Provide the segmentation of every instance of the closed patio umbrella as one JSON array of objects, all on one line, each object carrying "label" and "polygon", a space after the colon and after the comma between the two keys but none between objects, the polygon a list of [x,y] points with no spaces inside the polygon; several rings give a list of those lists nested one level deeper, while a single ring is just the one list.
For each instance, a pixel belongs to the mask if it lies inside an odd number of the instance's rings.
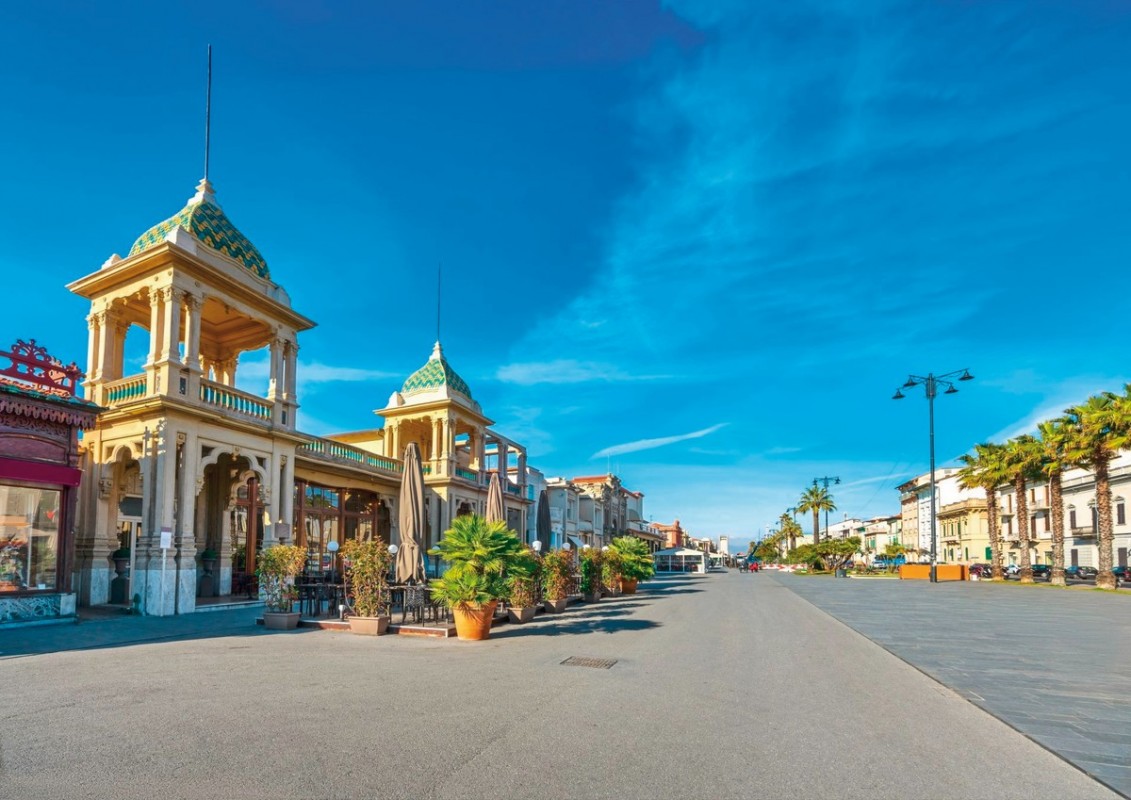
[{"label": "closed patio umbrella", "polygon": [[492,474],[489,485],[487,499],[485,518],[488,522],[505,522],[505,509],[502,494],[502,489],[498,473],[497,472]]},{"label": "closed patio umbrella", "polygon": [[549,552],[551,546],[552,536],[552,530],[548,496],[547,490],[543,489],[539,495],[536,522],[536,532],[537,540],[541,543],[543,552]]},{"label": "closed patio umbrella", "polygon": [[407,446],[404,456],[404,467],[399,498],[399,534],[400,542],[395,564],[395,577],[398,584],[412,580],[419,583],[425,579],[425,570],[422,544],[425,530],[424,519],[424,491],[423,476],[418,445],[413,442]]}]

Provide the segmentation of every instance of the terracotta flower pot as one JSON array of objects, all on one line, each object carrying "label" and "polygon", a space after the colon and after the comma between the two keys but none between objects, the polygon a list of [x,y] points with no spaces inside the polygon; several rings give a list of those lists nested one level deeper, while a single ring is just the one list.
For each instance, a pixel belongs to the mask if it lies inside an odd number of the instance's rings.
[{"label": "terracotta flower pot", "polygon": [[626,595],[631,595],[636,593],[638,581],[635,579],[621,579],[621,592]]},{"label": "terracotta flower pot", "polygon": [[559,600],[544,600],[544,604],[545,610],[549,613],[558,613],[563,612],[566,608],[568,603],[567,599],[564,598]]},{"label": "terracotta flower pot", "polygon": [[486,640],[489,636],[497,601],[491,601],[490,603],[480,606],[457,606],[453,609],[453,613],[458,639],[470,641]]},{"label": "terracotta flower pot", "polygon": [[521,607],[517,608],[513,607],[508,608],[508,617],[511,623],[524,623],[534,619],[537,610],[536,607],[531,606],[529,607]]},{"label": "terracotta flower pot", "polygon": [[359,635],[380,636],[386,633],[390,620],[390,615],[380,615],[382,616],[370,617],[350,616],[348,619],[351,633]]},{"label": "terracotta flower pot", "polygon": [[272,630],[291,630],[297,628],[300,618],[300,614],[296,612],[285,612],[265,611],[263,615],[264,625],[265,629]]}]

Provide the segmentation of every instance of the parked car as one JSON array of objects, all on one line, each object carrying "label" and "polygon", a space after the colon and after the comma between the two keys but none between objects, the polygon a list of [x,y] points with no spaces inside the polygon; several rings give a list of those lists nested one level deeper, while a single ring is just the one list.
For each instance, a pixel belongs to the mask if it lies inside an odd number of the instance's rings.
[{"label": "parked car", "polygon": [[1046,564],[1031,564],[1032,575],[1034,580],[1051,580],[1051,566]]},{"label": "parked car", "polygon": [[1065,577],[1069,579],[1090,580],[1094,580],[1098,572],[1095,567],[1087,566],[1078,566],[1072,565],[1065,568]]},{"label": "parked car", "polygon": [[1009,564],[1004,567],[1004,573],[1008,576],[1016,576],[1020,571],[1020,566],[1017,564]]},{"label": "parked car", "polygon": [[1117,581],[1117,586],[1125,584],[1129,580],[1128,567],[1125,565],[1113,567],[1112,572],[1115,576]]}]

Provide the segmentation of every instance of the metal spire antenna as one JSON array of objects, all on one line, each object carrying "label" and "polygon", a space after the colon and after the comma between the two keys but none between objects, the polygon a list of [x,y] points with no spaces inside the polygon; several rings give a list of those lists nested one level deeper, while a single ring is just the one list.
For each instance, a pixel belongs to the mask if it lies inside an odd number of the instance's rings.
[{"label": "metal spire antenna", "polygon": [[212,67],[212,48],[210,43],[207,48],[207,76],[206,99],[205,139],[204,170],[204,180],[207,181],[209,176],[210,127],[211,89]]}]

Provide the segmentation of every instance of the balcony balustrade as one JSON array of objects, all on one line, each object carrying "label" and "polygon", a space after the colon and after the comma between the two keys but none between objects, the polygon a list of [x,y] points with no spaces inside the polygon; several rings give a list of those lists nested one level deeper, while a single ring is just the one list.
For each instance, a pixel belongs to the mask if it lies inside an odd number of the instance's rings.
[{"label": "balcony balustrade", "polygon": [[522,497],[522,490],[520,486],[515,485],[508,482],[506,485],[506,491],[511,494],[517,496]]},{"label": "balcony balustrade", "polygon": [[296,453],[300,456],[311,456],[321,460],[366,468],[370,472],[398,475],[403,472],[403,463],[390,458],[379,456],[364,450],[343,443],[321,438],[317,439],[298,448]]},{"label": "balcony balustrade", "polygon": [[139,374],[103,384],[101,388],[102,394],[102,404],[109,407],[116,407],[146,397],[146,374]]},{"label": "balcony balustrade", "polygon": [[458,467],[455,470],[456,476],[475,483],[479,483],[479,472],[474,471]]},{"label": "balcony balustrade", "polygon": [[272,415],[272,405],[263,399],[242,391],[207,380],[201,380],[200,393],[200,400],[207,406],[211,406],[236,415],[261,422],[270,422]]},{"label": "balcony balustrade", "polygon": [[1096,529],[1090,526],[1088,527],[1072,527],[1069,532],[1071,536],[1078,538],[1095,538],[1097,535]]}]

